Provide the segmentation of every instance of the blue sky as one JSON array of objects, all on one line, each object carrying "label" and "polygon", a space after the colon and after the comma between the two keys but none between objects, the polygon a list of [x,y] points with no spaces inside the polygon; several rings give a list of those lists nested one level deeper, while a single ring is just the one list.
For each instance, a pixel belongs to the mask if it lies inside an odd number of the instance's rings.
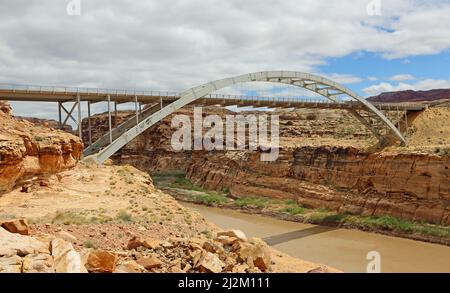
[{"label": "blue sky", "polygon": [[[381,82],[387,82],[397,86],[399,82],[410,83],[414,83],[423,80],[450,80],[450,52],[446,51],[439,54],[419,56],[390,60],[384,58],[378,54],[365,52],[357,52],[341,58],[331,58],[327,60],[325,65],[319,67],[319,71],[328,74],[338,73],[343,74],[350,74],[361,79],[361,82],[347,83],[350,87],[361,95],[365,96],[370,95],[364,91],[364,89]],[[406,80],[392,80],[392,77],[400,75],[410,75],[414,79]]]}]

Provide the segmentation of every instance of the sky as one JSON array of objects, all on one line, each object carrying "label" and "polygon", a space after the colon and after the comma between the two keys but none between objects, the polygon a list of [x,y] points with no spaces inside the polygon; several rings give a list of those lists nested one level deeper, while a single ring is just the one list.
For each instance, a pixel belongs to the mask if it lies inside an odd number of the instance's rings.
[{"label": "sky", "polygon": [[[385,92],[409,89],[420,90],[450,87],[450,1],[388,0],[226,0],[144,0],[0,0],[0,83],[77,86],[90,87],[181,91],[213,80],[251,72],[267,70],[289,70],[313,73],[325,76],[343,84],[365,97]],[[306,91],[262,83],[231,87],[225,92],[281,96],[286,95],[309,95]],[[55,104],[12,103],[15,115],[56,118],[57,113]],[[97,104],[95,112],[104,111],[107,105]]]}]

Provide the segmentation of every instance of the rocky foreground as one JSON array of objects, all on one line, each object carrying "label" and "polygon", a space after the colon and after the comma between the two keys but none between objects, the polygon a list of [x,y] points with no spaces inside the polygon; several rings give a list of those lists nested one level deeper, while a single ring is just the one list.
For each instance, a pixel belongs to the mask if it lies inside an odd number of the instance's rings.
[{"label": "rocky foreground", "polygon": [[154,188],[150,176],[129,166],[89,166],[81,164],[72,169],[49,176],[45,179],[35,177],[27,190],[19,186],[11,192],[1,195],[0,200],[0,272],[115,272],[120,273],[171,272],[175,273],[220,272],[336,272],[331,268],[292,258],[269,247],[262,240],[251,238],[236,230],[224,231],[207,221],[200,215],[180,205],[170,196]]},{"label": "rocky foreground", "polygon": [[336,271],[323,266],[319,266],[304,262],[294,261],[268,247],[263,241],[254,238],[248,239],[240,230],[218,231],[212,239],[198,238],[170,238],[166,240],[150,237],[141,239],[137,236],[131,237],[124,250],[116,251],[86,248],[78,252],[71,243],[76,240],[75,236],[61,229],[56,235],[42,234],[36,237],[27,236],[30,232],[25,220],[5,221],[0,229],[0,273],[7,273],[139,273],[218,273],[222,272],[241,273],[249,272],[254,273],[284,271],[289,271],[289,264],[305,272],[331,272]]},{"label": "rocky foreground", "polygon": [[[11,210],[6,207],[13,205],[14,194],[9,193],[0,198],[0,218],[11,217],[6,211],[22,216],[28,215],[33,224],[29,225],[25,219],[9,220],[0,221],[0,272],[27,273],[41,272],[54,273],[144,273],[148,272],[159,273],[211,273],[228,272],[239,273],[254,272],[337,272],[331,268],[292,258],[271,248],[260,239],[246,237],[243,232],[236,230],[224,231],[209,223],[201,216],[181,206],[169,196],[153,189],[149,178],[137,171],[133,183],[117,182],[117,193],[113,195],[101,189],[89,191],[84,195],[77,193],[78,186],[69,183],[68,172],[73,176],[81,173],[85,176],[87,167],[79,166],[77,171],[66,171],[64,184],[58,184],[50,178],[46,187],[35,183],[32,190],[35,196],[24,204],[17,200]],[[98,167],[102,171],[93,174],[113,174],[111,180],[121,181],[117,176],[117,166]],[[128,198],[147,204],[139,209],[127,208]],[[122,189],[126,186],[132,190],[142,190],[137,197]],[[98,184],[93,176],[86,184],[88,188]],[[76,208],[77,214],[73,213],[74,206],[70,204],[72,200],[80,202]],[[111,202],[98,209],[92,207],[100,202]],[[73,190],[70,197],[65,196],[64,191]],[[53,205],[46,203],[50,194]],[[26,196],[28,192],[21,192],[20,188],[15,191]],[[55,193],[51,192],[54,187]]]}]

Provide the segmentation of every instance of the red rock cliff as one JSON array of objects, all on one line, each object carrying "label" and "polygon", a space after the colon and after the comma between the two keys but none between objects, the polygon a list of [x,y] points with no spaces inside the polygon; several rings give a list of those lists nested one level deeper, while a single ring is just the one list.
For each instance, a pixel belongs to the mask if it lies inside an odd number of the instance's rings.
[{"label": "red rock cliff", "polygon": [[21,180],[37,175],[57,172],[75,166],[82,154],[83,144],[79,138],[68,133],[50,128],[35,125],[29,122],[16,120],[12,115],[11,109],[8,103],[0,101],[0,194],[10,190]]},{"label": "red rock cliff", "polygon": [[450,156],[439,156],[424,154],[413,154],[365,153],[353,148],[329,147],[303,147],[296,149],[282,151],[278,160],[272,163],[261,162],[259,154],[238,153],[197,155],[188,168],[188,176],[194,183],[210,189],[221,190],[225,187],[230,187],[231,194],[236,197],[249,196],[265,196],[278,198],[295,199],[304,206],[318,208],[324,207],[335,211],[366,215],[390,215],[402,218],[428,221],[450,225]]}]

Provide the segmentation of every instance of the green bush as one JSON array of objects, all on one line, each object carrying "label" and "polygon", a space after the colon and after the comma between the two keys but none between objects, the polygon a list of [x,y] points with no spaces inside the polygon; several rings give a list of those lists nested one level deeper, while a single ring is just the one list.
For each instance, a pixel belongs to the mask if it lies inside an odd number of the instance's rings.
[{"label": "green bush", "polygon": [[300,206],[292,206],[294,207],[289,207],[284,209],[283,211],[289,213],[290,215],[294,215],[303,214],[305,213],[306,209]]},{"label": "green bush", "polygon": [[225,204],[229,202],[229,200],[225,195],[216,193],[205,193],[207,194],[198,195],[197,194],[196,199],[204,204],[211,206],[220,205]]}]

